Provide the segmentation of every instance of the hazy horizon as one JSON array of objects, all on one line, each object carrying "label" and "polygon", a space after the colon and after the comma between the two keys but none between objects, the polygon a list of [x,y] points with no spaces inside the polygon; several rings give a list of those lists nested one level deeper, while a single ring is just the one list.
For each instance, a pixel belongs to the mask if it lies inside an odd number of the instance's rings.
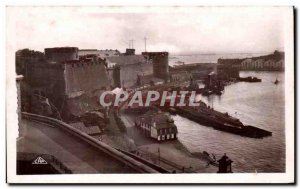
[{"label": "hazy horizon", "polygon": [[[193,55],[206,55],[223,54],[266,54],[270,53],[270,54],[274,52],[275,50],[274,51],[256,52],[241,52],[243,51],[237,52],[239,51],[233,52],[216,51],[202,52],[197,52],[193,51],[187,52],[179,52],[175,53],[173,52],[169,52],[170,55],[188,56]],[[96,50],[117,50],[122,53],[125,53],[125,49],[115,49],[99,48]],[[21,48],[16,51],[26,49],[42,52],[44,52],[44,49],[37,49],[25,48]],[[74,47],[76,46],[55,46],[53,47],[44,47],[47,48],[52,48],[69,47]],[[88,49],[93,50],[96,48],[84,48],[77,47],[80,50],[84,50]],[[141,51],[138,53],[135,54],[142,54],[140,53],[145,51],[143,51]],[[285,52],[282,50],[277,50],[283,52]],[[151,51],[148,51],[148,52],[152,52]],[[153,52],[155,52],[156,51],[152,51]]]},{"label": "hazy horizon", "polygon": [[276,50],[284,51],[284,31],[285,9],[289,7],[244,7],[237,9],[233,7],[168,7],[166,8],[158,7],[151,8],[141,7],[26,7],[7,7],[7,19],[9,31],[15,31],[12,35],[15,41],[13,45],[15,50],[27,48],[34,50],[42,51],[48,47],[54,47],[73,46],[83,49],[117,49],[123,53],[129,46],[129,40],[134,40],[134,47],[138,55],[144,51],[144,37],[147,37],[147,51],[167,51],[173,54],[177,54],[222,53],[260,53],[273,52]]}]

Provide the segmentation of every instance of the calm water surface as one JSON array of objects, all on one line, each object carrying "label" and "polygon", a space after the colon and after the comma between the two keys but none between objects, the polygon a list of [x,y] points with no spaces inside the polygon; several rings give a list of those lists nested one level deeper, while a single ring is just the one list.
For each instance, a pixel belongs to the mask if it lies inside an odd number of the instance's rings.
[{"label": "calm water surface", "polygon": [[[284,113],[285,104],[284,97],[284,72],[251,72],[245,71],[240,73],[240,76],[255,76],[263,80],[259,83],[253,83],[239,82],[225,87],[225,93],[221,96],[217,96],[213,95],[209,97],[198,96],[198,98],[204,101],[215,109],[222,112],[227,112],[231,115],[240,119],[245,124],[251,125],[271,131],[273,136],[261,139],[254,139],[219,131],[209,127],[203,126],[180,116],[173,116],[179,132],[178,136],[180,141],[192,152],[199,152],[206,151],[215,154],[219,159],[225,152],[233,161],[233,172],[285,172],[285,126],[284,122],[285,118]],[[277,77],[280,82],[277,86],[273,83]]]}]

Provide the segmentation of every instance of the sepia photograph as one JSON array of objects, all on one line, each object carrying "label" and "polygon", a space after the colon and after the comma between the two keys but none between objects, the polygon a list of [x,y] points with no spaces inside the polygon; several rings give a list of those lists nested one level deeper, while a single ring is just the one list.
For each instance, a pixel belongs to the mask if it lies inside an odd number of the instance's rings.
[{"label": "sepia photograph", "polygon": [[75,6],[6,6],[6,132],[7,183],[178,183],[293,183],[295,167],[294,96],[294,8],[290,6],[274,6],[256,7],[252,6],[226,7],[219,6],[201,7],[183,7]]}]

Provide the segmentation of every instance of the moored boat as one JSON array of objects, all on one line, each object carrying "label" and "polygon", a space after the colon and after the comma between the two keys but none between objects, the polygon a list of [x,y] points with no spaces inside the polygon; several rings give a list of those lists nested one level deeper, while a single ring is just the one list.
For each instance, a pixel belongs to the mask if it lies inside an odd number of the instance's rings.
[{"label": "moored boat", "polygon": [[202,125],[213,127],[215,129],[236,134],[243,136],[254,138],[261,138],[269,136],[273,135],[272,134],[272,132],[249,125],[244,125],[239,119],[232,117],[227,114],[224,114],[220,112],[216,111],[209,107],[208,107],[201,106],[197,108],[185,107],[174,107],[175,110],[176,108],[176,113],[180,115],[198,123]]}]

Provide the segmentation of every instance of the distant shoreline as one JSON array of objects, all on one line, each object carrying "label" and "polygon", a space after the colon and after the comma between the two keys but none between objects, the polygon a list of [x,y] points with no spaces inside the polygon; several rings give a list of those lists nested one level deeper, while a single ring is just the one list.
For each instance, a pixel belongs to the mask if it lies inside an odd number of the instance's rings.
[{"label": "distant shoreline", "polygon": [[253,53],[249,52],[219,52],[221,53],[216,52],[213,52],[209,53],[194,53],[188,54],[190,53],[176,54],[170,53],[170,56],[188,56],[203,55],[228,55],[233,54],[231,55],[236,54],[251,54],[255,55],[256,53],[256,55],[261,54],[271,54],[274,52],[257,52]]}]

